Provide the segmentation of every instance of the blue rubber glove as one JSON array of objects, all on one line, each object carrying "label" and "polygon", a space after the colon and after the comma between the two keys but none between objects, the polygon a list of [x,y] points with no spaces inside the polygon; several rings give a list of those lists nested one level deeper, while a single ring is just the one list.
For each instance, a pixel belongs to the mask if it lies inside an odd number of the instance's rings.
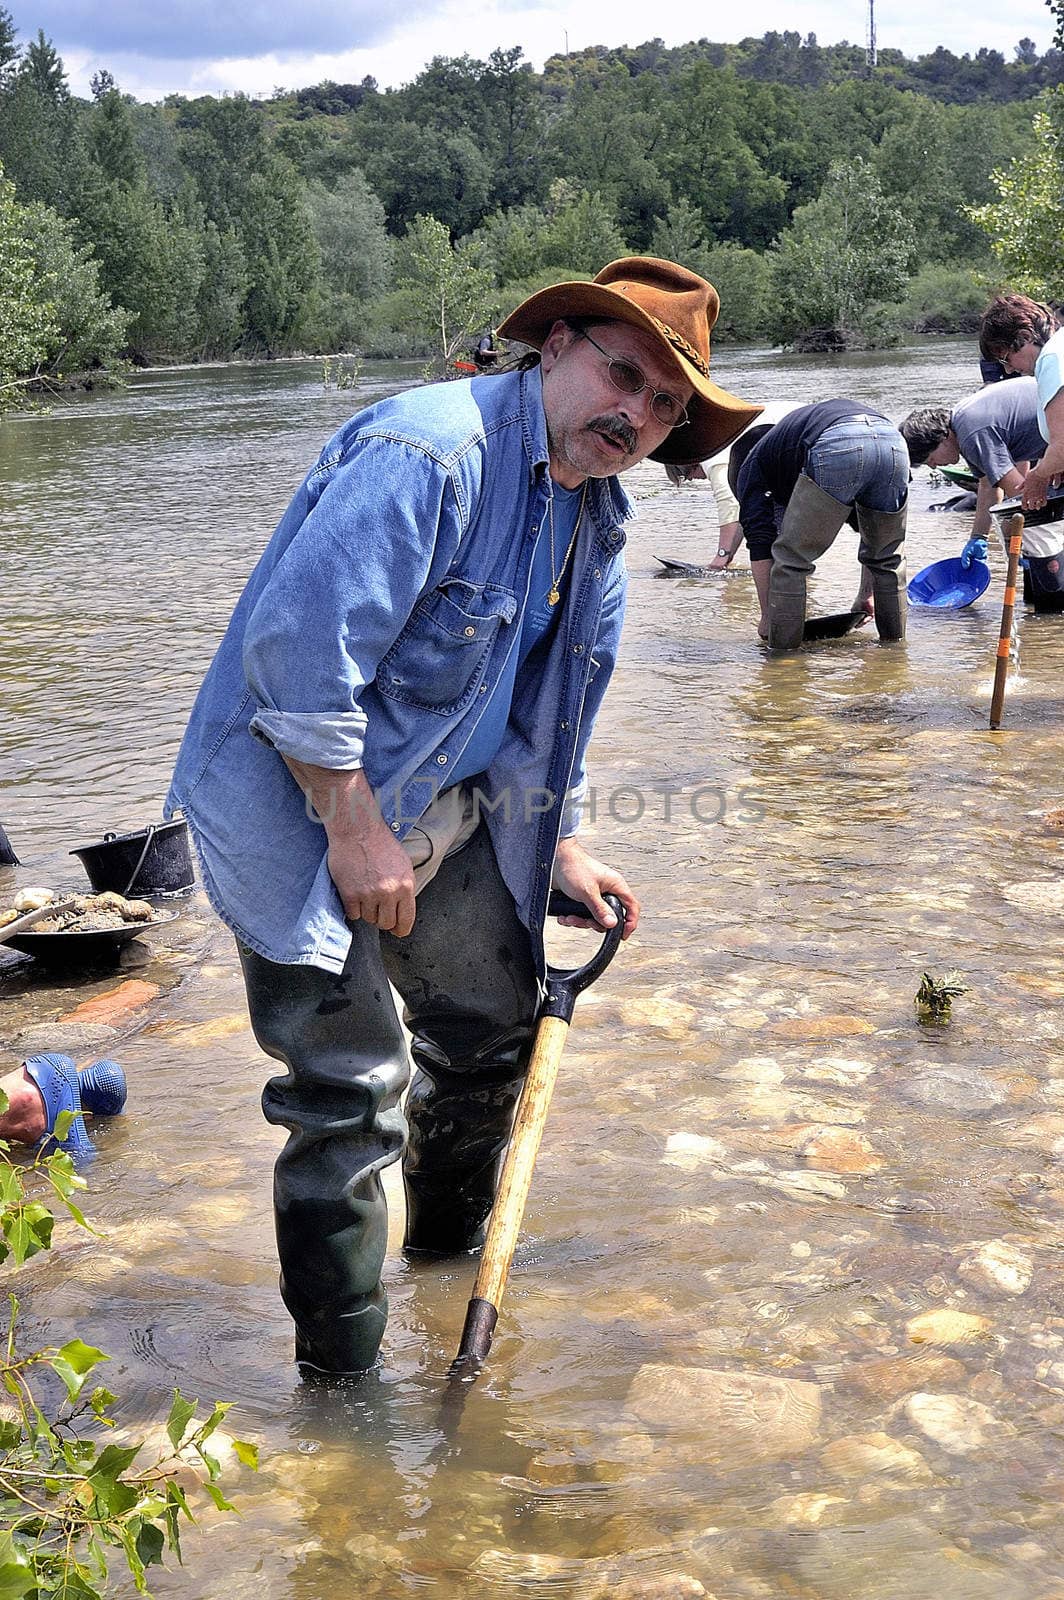
[{"label": "blue rubber glove", "polygon": [[984,538],[970,538],[962,550],[960,559],[963,568],[968,570],[973,559],[983,562],[987,562],[988,554],[988,541]]}]

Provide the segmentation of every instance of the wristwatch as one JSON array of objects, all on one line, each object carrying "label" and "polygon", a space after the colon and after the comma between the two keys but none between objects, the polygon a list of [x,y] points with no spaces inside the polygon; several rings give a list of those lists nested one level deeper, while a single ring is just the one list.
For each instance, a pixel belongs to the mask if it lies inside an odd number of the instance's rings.
[{"label": "wristwatch", "polygon": [[717,552],[718,558],[730,559],[732,554],[731,551],[722,546],[719,546]]}]

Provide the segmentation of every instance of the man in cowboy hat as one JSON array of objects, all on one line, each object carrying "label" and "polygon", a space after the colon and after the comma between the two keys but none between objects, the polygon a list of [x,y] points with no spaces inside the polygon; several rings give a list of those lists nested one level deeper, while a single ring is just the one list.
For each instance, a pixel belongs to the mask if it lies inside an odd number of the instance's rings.
[{"label": "man in cowboy hat", "polygon": [[[366,409],[338,431],[301,486],[249,581],[196,702],[166,806],[187,813],[212,902],[236,934],[257,1041],[288,1069],[265,1087],[264,1115],[291,1131],[275,1172],[275,1205],[284,1300],[296,1324],[296,1357],[306,1368],[349,1374],[374,1364],[387,1317],[380,1277],[388,1233],[380,1169],[403,1158],[408,1251],[451,1255],[479,1245],[527,1062],[544,967],[542,928],[552,884],[589,908],[585,926],[615,921],[602,895],[617,894],[633,931],[640,908],[621,874],[590,856],[577,839],[587,743],[617,652],[625,589],[622,524],[630,509],[615,476],[644,459],[697,461],[723,446],[758,413],[709,379],[710,336],[719,298],[704,279],[664,260],[632,258],[612,263],[591,283],[564,283],[531,296],[499,328],[541,354],[525,369],[414,389]],[[388,982],[402,995],[417,1070],[402,1114],[410,1061]]]}]

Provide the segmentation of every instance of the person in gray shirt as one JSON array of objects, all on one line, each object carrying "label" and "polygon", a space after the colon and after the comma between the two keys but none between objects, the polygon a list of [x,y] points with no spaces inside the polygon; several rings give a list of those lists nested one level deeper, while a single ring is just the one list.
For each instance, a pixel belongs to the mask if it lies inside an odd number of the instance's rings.
[{"label": "person in gray shirt", "polygon": [[911,412],[899,429],[908,447],[912,467],[926,464],[932,467],[956,464],[962,457],[979,478],[975,518],[961,559],[986,559],[991,508],[1005,496],[1019,493],[1028,469],[1045,451],[1045,442],[1038,427],[1037,386],[1035,379],[1024,376],[1011,382],[990,384],[952,408],[927,407]]}]

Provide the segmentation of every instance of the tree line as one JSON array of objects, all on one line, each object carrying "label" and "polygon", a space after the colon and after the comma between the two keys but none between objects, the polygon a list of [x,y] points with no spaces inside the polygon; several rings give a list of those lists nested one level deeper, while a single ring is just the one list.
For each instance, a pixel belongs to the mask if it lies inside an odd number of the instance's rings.
[{"label": "tree line", "polygon": [[139,104],[101,71],[87,101],[71,94],[62,61],[43,32],[22,44],[7,11],[0,13],[0,384],[16,386],[30,376],[112,371],[118,364],[309,352],[452,355],[528,291],[564,276],[586,276],[626,251],[671,255],[709,276],[722,294],[721,337],[780,341],[889,339],[905,328],[956,330],[976,319],[996,267],[990,253],[1003,175],[1037,159],[1064,74],[1064,52],[1019,41],[1012,63],[993,50],[960,57],[941,49],[913,61],[886,49],[873,72],[860,48],[782,32],[723,46],[703,40],[668,50],[660,42],[554,57],[536,74],[517,49],[435,60],[403,88],[382,91],[373,80],[278,91],[269,99],[168,96],[161,104]]}]

